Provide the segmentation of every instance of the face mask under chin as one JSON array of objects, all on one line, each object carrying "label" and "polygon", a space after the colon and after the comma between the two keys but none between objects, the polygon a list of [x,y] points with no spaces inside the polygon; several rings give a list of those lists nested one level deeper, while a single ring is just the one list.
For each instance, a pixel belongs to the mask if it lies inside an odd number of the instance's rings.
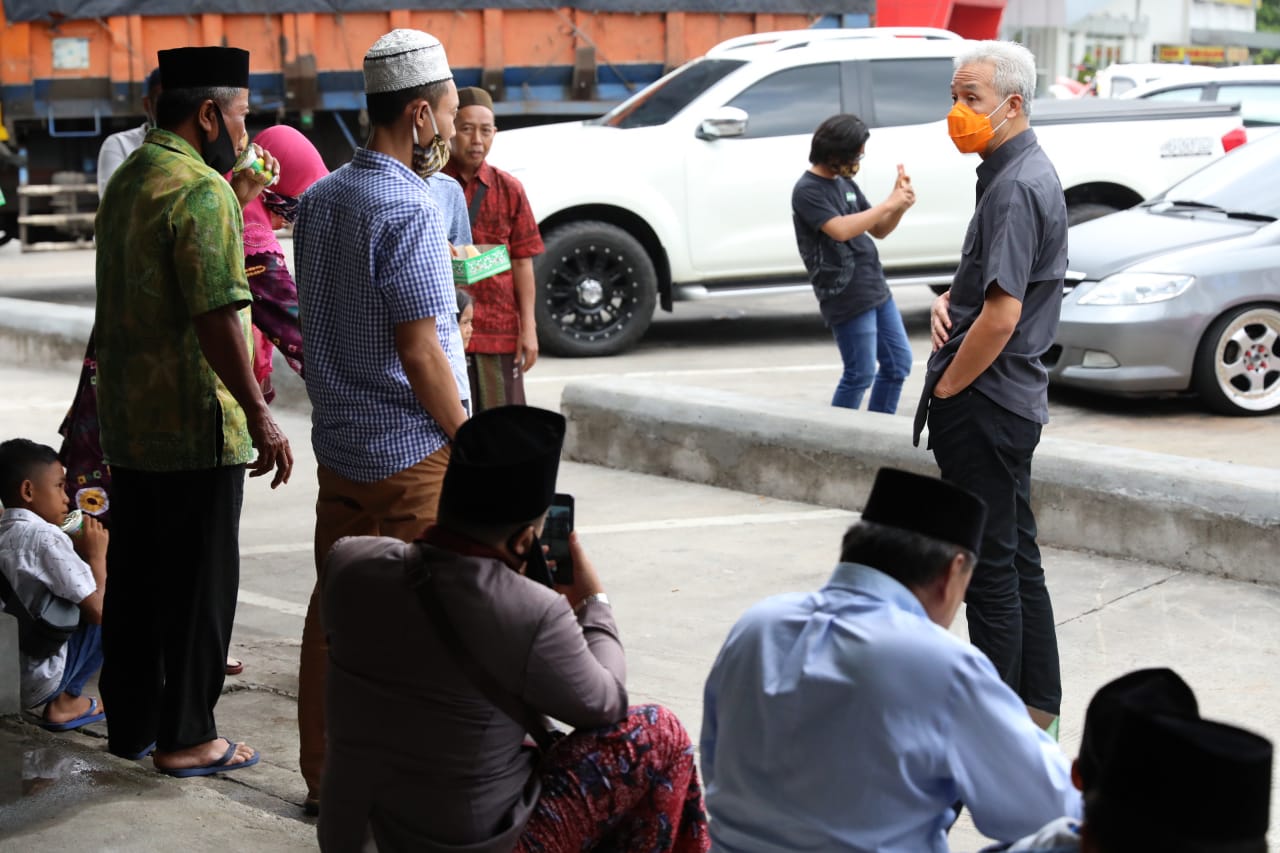
[{"label": "face mask under chin", "polygon": [[413,125],[413,171],[425,180],[443,169],[450,157],[450,149],[448,143],[441,137],[433,113],[429,108],[428,113],[432,127],[433,137],[427,146],[421,146],[417,125]]}]

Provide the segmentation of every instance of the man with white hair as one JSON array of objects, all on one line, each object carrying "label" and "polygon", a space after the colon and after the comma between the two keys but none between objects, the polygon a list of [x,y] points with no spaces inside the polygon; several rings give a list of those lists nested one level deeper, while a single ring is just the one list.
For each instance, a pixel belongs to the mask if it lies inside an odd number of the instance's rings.
[{"label": "man with white hair", "polygon": [[307,359],[306,389],[313,407],[313,444],[318,463],[315,547],[318,582],[304,624],[299,679],[300,767],[308,788],[305,809],[316,812],[325,753],[324,687],[329,658],[318,600],[322,568],[332,544],[344,536],[369,535],[412,541],[434,521],[452,436],[467,417],[454,376],[466,374],[456,323],[456,302],[444,215],[425,182],[447,160],[458,98],[443,46],[433,35],[399,28],[377,40],[364,58],[365,89],[373,133],[351,162],[316,183],[302,198],[294,229],[300,316]]},{"label": "man with white hair", "polygon": [[1048,421],[1047,373],[1041,359],[1053,343],[1059,318],[1067,259],[1067,217],[1063,192],[1055,170],[1028,124],[1036,80],[1035,59],[1027,49],[1013,42],[977,42],[956,59],[951,87],[954,107],[947,117],[950,134],[960,152],[979,154],[976,208],[964,239],[962,257],[949,292],[936,299],[932,312],[932,353],[915,425],[915,443],[927,419],[930,443],[943,478],[978,494],[989,508],[976,569],[965,600],[970,640],[990,658],[1001,677],[1022,699],[1036,723],[1055,734],[1061,699],[1061,678],[1052,606],[1036,541],[1036,524],[1030,501],[1031,462],[1043,425]]}]

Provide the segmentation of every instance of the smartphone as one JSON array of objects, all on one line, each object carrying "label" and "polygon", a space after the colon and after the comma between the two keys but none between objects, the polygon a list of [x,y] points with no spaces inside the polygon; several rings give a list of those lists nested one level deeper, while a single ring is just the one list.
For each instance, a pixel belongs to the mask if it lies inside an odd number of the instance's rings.
[{"label": "smartphone", "polygon": [[553,498],[544,526],[541,541],[548,547],[547,560],[555,564],[551,570],[556,585],[570,585],[573,581],[574,566],[569,546],[569,538],[574,528],[574,499],[571,495],[556,493]]}]

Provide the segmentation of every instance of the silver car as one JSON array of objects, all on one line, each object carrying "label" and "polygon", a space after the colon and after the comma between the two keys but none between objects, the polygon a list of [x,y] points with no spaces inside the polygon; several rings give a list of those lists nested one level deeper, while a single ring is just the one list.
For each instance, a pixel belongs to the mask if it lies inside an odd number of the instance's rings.
[{"label": "silver car", "polygon": [[1194,391],[1208,408],[1225,414],[1256,415],[1280,410],[1280,198],[1280,134],[1274,134],[1233,151],[1140,206],[1074,226],[1069,231],[1069,274],[1057,339],[1045,360],[1051,383],[1122,395],[1167,395]]}]

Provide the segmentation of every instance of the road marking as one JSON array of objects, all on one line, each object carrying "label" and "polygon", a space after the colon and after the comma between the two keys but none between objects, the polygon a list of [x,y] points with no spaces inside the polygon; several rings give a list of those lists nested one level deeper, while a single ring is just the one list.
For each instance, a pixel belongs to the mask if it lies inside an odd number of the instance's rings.
[{"label": "road marking", "polygon": [[247,590],[241,589],[238,594],[238,599],[240,603],[271,610],[288,615],[305,618],[307,610],[307,604],[298,604]]},{"label": "road marking", "polygon": [[[812,521],[855,516],[852,512],[836,509],[764,513],[748,513],[723,516],[674,518],[603,525],[587,525],[576,528],[585,535],[597,535],[682,529],[741,526]],[[264,556],[296,553],[312,550],[314,546],[311,542],[301,543],[289,543],[242,547],[240,551],[242,557]]]},{"label": "road marking", "polygon": [[[793,365],[780,365],[760,367],[706,368],[697,369],[641,371],[619,373],[594,373],[571,375],[540,375],[533,377],[524,376],[524,384],[548,384],[580,380],[615,379],[641,379],[706,376],[726,376],[771,373],[796,373],[840,370],[840,365],[837,361],[819,364]],[[927,360],[913,361],[913,367],[922,367],[927,364]]]},{"label": "road marking", "polygon": [[852,517],[853,513],[844,510],[828,509],[787,512],[746,514],[723,516],[666,519],[653,521],[641,521],[608,525],[585,526],[579,529],[584,534],[606,534],[739,526],[800,522],[839,518]]},{"label": "road marking", "polygon": [[314,542],[301,543],[279,544],[242,547],[240,551],[241,556],[260,556],[278,554],[293,553],[314,548]]}]

